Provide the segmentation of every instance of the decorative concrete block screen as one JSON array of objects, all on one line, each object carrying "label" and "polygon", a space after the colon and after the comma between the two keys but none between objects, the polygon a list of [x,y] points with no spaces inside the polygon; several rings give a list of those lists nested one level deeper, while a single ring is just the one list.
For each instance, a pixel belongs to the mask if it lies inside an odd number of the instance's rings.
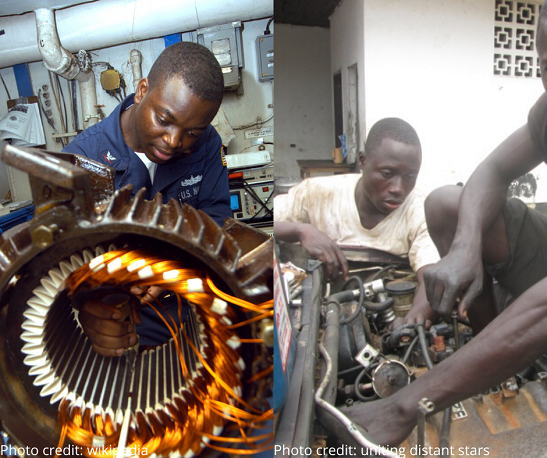
[{"label": "decorative concrete block screen", "polygon": [[508,0],[496,0],[495,17],[494,64],[494,75],[533,78],[540,77],[540,71],[538,59],[535,50],[536,29],[541,6],[539,3]]}]

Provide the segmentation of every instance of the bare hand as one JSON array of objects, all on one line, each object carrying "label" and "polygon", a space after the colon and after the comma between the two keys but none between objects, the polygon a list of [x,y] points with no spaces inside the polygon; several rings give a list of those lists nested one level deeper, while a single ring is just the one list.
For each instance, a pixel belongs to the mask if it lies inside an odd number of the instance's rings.
[{"label": "bare hand", "polygon": [[468,310],[473,301],[482,291],[484,275],[482,261],[479,255],[470,255],[457,251],[451,251],[435,265],[430,267],[424,273],[424,277],[427,298],[431,307],[443,317],[449,317],[452,310],[458,298],[460,298],[458,313],[461,318],[466,318]]},{"label": "bare hand", "polygon": [[155,304],[158,298],[162,297],[167,290],[157,286],[152,286],[145,288],[137,286],[133,286],[131,289],[131,293],[140,298],[140,303],[141,307],[147,306],[149,304]]},{"label": "bare hand", "polygon": [[118,356],[123,355],[126,348],[135,345],[137,341],[137,337],[133,323],[141,323],[142,321],[139,313],[136,307],[132,303],[130,312],[133,322],[128,320],[124,322],[124,311],[113,305],[109,305],[103,302],[101,295],[91,292],[80,307],[78,318],[86,335],[90,339],[93,348],[96,352],[105,356]]},{"label": "bare hand", "polygon": [[435,320],[436,316],[435,312],[429,308],[429,310],[410,310],[408,314],[403,318],[397,318],[390,328],[395,329],[406,324],[411,325],[424,324],[425,329],[429,329]]},{"label": "bare hand", "polygon": [[311,256],[318,259],[325,264],[327,271],[327,277],[331,279],[336,277],[340,271],[346,280],[349,275],[349,271],[347,261],[344,255],[338,246],[327,236],[322,232],[309,224],[305,224],[302,228],[300,236],[300,242],[302,246],[308,250]]}]

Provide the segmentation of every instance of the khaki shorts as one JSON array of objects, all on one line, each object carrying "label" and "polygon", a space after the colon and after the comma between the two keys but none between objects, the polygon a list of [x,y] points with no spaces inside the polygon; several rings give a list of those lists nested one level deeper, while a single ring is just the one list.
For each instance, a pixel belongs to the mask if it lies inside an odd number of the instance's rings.
[{"label": "khaki shorts", "polygon": [[507,200],[503,211],[506,227],[506,231],[511,253],[504,261],[495,265],[486,265],[486,269],[498,282],[504,288],[515,298],[547,276],[547,216],[530,208],[520,200],[512,198]]}]

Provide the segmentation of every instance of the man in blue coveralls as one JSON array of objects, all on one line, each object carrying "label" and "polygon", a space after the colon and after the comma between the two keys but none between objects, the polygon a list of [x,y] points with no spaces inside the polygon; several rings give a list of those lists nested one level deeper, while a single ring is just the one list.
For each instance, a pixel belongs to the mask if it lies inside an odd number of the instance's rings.
[{"label": "man in blue coveralls", "polygon": [[[151,200],[157,192],[162,192],[164,204],[171,198],[204,211],[222,226],[224,219],[232,215],[229,202],[228,174],[221,157],[221,137],[210,124],[221,105],[224,89],[222,71],[214,55],[204,46],[188,42],[180,42],[167,47],[154,63],[147,78],[140,79],[135,93],[127,97],[107,118],[80,133],[63,151],[86,156],[114,168],[116,189],[132,183],[134,193],[144,186],[147,190],[146,198]],[[81,306],[79,319],[95,350],[106,356],[118,356],[124,353],[124,348],[134,345],[137,340],[134,324],[127,322],[118,322],[122,312],[111,306],[94,307],[92,300]],[[157,329],[146,320],[145,332],[152,336],[165,329]],[[137,324],[142,323],[138,312],[133,312],[133,321]],[[140,331],[142,345],[155,342],[144,342]]]}]

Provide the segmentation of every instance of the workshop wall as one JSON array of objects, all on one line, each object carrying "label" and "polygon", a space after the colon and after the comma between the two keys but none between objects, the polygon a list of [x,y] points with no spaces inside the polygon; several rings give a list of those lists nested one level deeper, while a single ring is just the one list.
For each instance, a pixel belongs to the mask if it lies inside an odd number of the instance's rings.
[{"label": "workshop wall", "polygon": [[[268,22],[267,18],[244,22],[242,30],[243,54],[245,65],[242,71],[242,80],[243,94],[239,95],[235,92],[225,92],[222,108],[228,121],[233,128],[236,137],[231,140],[227,148],[228,154],[257,151],[259,147],[255,139],[245,138],[245,133],[258,125],[252,123],[259,122],[258,126],[273,128],[273,82],[260,82],[258,72],[256,38],[264,33]],[[157,38],[102,49],[90,50],[94,65],[98,102],[104,115],[109,115],[119,102],[104,91],[100,84],[100,73],[105,70],[107,62],[122,74],[127,85],[126,94],[133,92],[133,78],[129,58],[131,49],[138,49],[143,55],[142,70],[143,76],[147,75],[154,61],[165,47],[164,38]],[[47,85],[47,90],[51,95],[51,85],[48,72],[39,61],[28,64],[34,94],[38,96],[38,90]],[[17,87],[12,66],[0,70],[12,99],[18,97]],[[30,199],[30,191],[26,174],[10,168],[10,172],[18,183],[26,181],[28,186],[18,186],[18,200]],[[60,151],[63,145],[52,139],[53,130],[42,116],[46,140],[46,150]],[[4,198],[9,189],[6,165],[0,162],[0,198]],[[7,94],[3,87],[0,87],[0,119],[7,113]],[[274,156],[273,145],[273,134],[261,138],[266,144],[266,149],[271,152],[272,160]],[[67,81],[61,78],[61,86],[67,102],[67,110],[70,110]],[[53,111],[55,126],[59,128],[59,114],[54,102],[49,106]],[[182,41],[191,41],[191,31],[182,34]],[[273,35],[274,29],[273,22],[269,28]],[[82,125],[82,116],[80,107],[80,130]],[[69,49],[72,53],[78,50]],[[268,122],[261,122],[269,118]]]},{"label": "workshop wall", "polygon": [[278,154],[275,169],[275,177],[299,177],[297,159],[330,159],[334,142],[332,108],[332,86],[330,72],[330,30],[317,27],[305,27],[282,24],[278,24],[275,38],[276,54],[276,85],[275,100],[276,110],[283,115],[278,117],[275,124],[276,132],[276,142]]},{"label": "workshop wall", "polygon": [[[347,68],[357,63],[358,71],[360,148],[364,146],[365,134],[376,121],[384,117],[395,116],[405,119],[416,128],[423,147],[423,164],[418,186],[428,192],[437,187],[449,183],[465,182],[476,166],[502,141],[516,129],[526,123],[528,111],[543,90],[541,79],[494,75],[495,0],[368,0],[364,2],[344,1],[331,18],[331,74],[342,70],[344,103],[347,104],[348,91]],[[547,202],[547,183],[542,183],[542,176],[547,177],[545,166],[541,166],[533,172],[538,181],[537,202]]]}]

